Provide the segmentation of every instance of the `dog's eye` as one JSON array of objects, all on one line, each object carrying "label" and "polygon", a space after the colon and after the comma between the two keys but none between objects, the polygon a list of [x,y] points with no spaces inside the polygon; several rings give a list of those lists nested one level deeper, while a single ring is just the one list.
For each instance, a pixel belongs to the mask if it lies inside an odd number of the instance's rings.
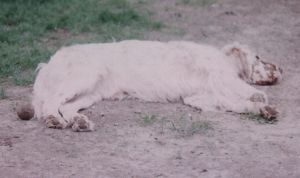
[{"label": "dog's eye", "polygon": [[259,56],[256,55],[256,57],[255,55],[256,59],[260,59]]}]

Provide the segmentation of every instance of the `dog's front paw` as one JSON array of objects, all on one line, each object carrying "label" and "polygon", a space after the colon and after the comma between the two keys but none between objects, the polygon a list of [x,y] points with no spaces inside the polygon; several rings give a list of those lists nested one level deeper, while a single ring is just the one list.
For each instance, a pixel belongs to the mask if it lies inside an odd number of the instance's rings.
[{"label": "dog's front paw", "polygon": [[276,107],[274,106],[266,106],[260,109],[260,115],[266,119],[267,120],[271,121],[276,120],[279,114],[279,113]]}]

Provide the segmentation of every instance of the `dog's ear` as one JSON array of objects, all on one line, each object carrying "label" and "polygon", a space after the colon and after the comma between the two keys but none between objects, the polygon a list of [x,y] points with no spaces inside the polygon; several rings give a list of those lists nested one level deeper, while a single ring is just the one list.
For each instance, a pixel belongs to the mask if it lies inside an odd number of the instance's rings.
[{"label": "dog's ear", "polygon": [[252,65],[251,61],[249,61],[250,56],[249,55],[249,49],[245,46],[242,45],[237,42],[234,43],[229,45],[226,45],[223,49],[224,54],[234,61],[233,62],[238,69],[238,74],[240,78],[246,81],[248,81],[250,77],[251,73],[251,65]]}]

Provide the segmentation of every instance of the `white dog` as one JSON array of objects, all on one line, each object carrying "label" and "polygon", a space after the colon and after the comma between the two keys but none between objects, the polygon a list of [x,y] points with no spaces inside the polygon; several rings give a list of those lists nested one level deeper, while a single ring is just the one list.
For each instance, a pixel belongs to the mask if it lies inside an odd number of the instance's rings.
[{"label": "white dog", "polygon": [[231,111],[239,113],[251,112],[256,113],[264,112],[268,114],[268,101],[265,93],[254,88],[250,84],[266,85],[276,83],[281,77],[281,69],[274,65],[263,61],[246,47],[239,44],[227,45],[221,50],[212,47],[191,42],[176,41],[172,42],[138,41],[132,41],[113,43],[77,45],[61,48],[51,59],[48,64],[38,66],[39,71],[34,86],[33,104],[36,117],[44,120],[49,128],[62,128],[71,127],[75,131],[88,131],[93,130],[93,123],[84,115],[77,112],[81,109],[86,108],[103,99],[121,99],[127,97],[139,98],[146,101],[165,102],[181,101],[185,104],[206,111]]}]

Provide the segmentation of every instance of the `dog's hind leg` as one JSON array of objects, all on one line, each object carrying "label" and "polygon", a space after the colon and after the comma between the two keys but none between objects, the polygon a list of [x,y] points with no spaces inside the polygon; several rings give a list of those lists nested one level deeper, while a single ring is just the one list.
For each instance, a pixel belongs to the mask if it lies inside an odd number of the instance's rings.
[{"label": "dog's hind leg", "polygon": [[94,124],[88,118],[88,117],[82,114],[78,113],[79,110],[90,107],[90,106],[106,97],[110,96],[115,92],[114,87],[111,87],[110,82],[111,80],[107,79],[107,73],[100,73],[94,76],[87,82],[85,77],[78,76],[74,81],[67,81],[72,84],[75,83],[83,83],[77,87],[73,87],[73,92],[68,92],[68,95],[64,96],[65,100],[59,107],[59,111],[62,116],[68,123],[68,127],[72,127],[73,131],[92,131],[94,128]]},{"label": "dog's hind leg", "polygon": [[60,106],[59,111],[64,119],[68,121],[68,127],[72,127],[73,131],[92,131],[94,130],[94,126],[93,122],[88,119],[88,117],[82,114],[78,113],[80,109],[88,108],[96,102],[100,100],[101,100],[101,96],[98,95],[94,93],[83,93],[80,95],[76,96],[69,101],[65,103]]},{"label": "dog's hind leg", "polygon": [[49,99],[41,105],[41,112],[39,116],[39,120],[40,119],[45,122],[45,123],[48,128],[61,129],[66,128],[68,124],[68,121],[67,121],[60,115],[58,110],[60,103],[55,97]]}]

